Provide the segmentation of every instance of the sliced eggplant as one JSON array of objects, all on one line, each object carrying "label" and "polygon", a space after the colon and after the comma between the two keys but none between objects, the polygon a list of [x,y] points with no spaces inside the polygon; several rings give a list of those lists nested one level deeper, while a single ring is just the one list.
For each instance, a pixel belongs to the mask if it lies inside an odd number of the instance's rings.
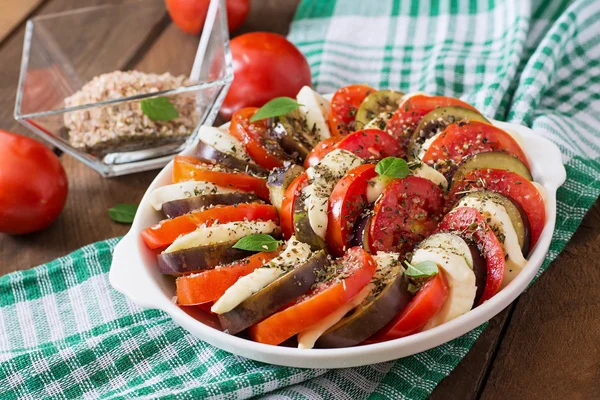
[{"label": "sliced eggplant", "polygon": [[381,114],[385,112],[393,112],[397,110],[404,94],[400,92],[392,90],[379,90],[368,95],[363,101],[359,107],[356,114],[356,121],[357,129],[363,129],[368,123]]},{"label": "sliced eggplant", "polygon": [[408,154],[416,155],[421,145],[427,140],[443,130],[449,125],[456,122],[465,121],[477,121],[486,123],[490,123],[486,118],[476,111],[458,106],[453,106],[449,107],[444,107],[435,109],[424,116],[413,133],[409,143]]},{"label": "sliced eggplant", "polygon": [[303,194],[296,198],[294,205],[294,234],[298,240],[299,240],[310,245],[313,251],[317,251],[322,249],[326,249],[326,243],[321,237],[316,234],[311,226],[305,202],[306,196]]},{"label": "sliced eggplant", "polygon": [[485,286],[487,277],[487,264],[485,259],[479,250],[476,244],[472,243],[468,243],[469,248],[473,262],[473,271],[475,275],[477,289],[474,301],[474,305],[480,304],[478,303],[484,291]]},{"label": "sliced eggplant", "polygon": [[305,171],[302,166],[289,162],[285,162],[283,167],[273,169],[268,176],[267,185],[269,192],[270,202],[279,210],[281,206],[284,195],[287,188],[294,179]]},{"label": "sliced eggplant", "polygon": [[208,163],[217,164],[226,168],[246,172],[257,176],[264,177],[268,176],[268,171],[264,168],[256,164],[247,162],[237,158],[232,155],[219,151],[204,142],[200,141],[194,150],[193,155],[196,158]]},{"label": "sliced eggplant", "polygon": [[231,311],[218,315],[222,328],[232,334],[236,334],[276,312],[297,298],[308,292],[316,280],[319,271],[325,268],[328,263],[328,258],[326,252],[322,250],[313,254],[306,262],[297,266],[245,300]]},{"label": "sliced eggplant", "polygon": [[327,348],[334,348],[354,346],[359,344],[380,330],[396,316],[413,297],[408,291],[408,281],[403,278],[403,267],[398,261],[380,282],[375,281],[374,293],[337,323],[326,331],[316,342],[316,347]]},{"label": "sliced eggplant", "polygon": [[357,220],[354,227],[354,236],[351,242],[351,246],[358,246],[362,247],[366,251],[370,253],[368,241],[369,243],[368,237],[370,225],[372,218],[372,213],[363,213]]},{"label": "sliced eggplant", "polygon": [[162,210],[166,217],[170,218],[174,218],[202,208],[218,205],[234,205],[244,203],[250,203],[259,201],[255,194],[239,192],[237,193],[232,193],[210,194],[195,196],[183,199],[175,200],[167,202],[162,205]]},{"label": "sliced eggplant", "polygon": [[158,265],[160,273],[176,276],[187,273],[196,272],[209,269],[212,269],[218,265],[230,263],[243,258],[250,256],[253,252],[232,248],[237,242],[237,240],[215,244],[200,246],[188,249],[180,250],[168,253],[164,252],[158,255]]},{"label": "sliced eggplant", "polygon": [[529,250],[531,238],[529,222],[527,217],[523,209],[518,203],[511,199],[498,193],[486,190],[477,191],[469,193],[460,200],[462,201],[466,198],[473,198],[482,201],[491,201],[504,207],[516,232],[519,244],[524,257],[527,257]]},{"label": "sliced eggplant", "polygon": [[474,170],[479,169],[497,169],[510,171],[516,173],[531,182],[533,179],[529,170],[525,164],[516,157],[504,152],[498,151],[493,152],[486,152],[473,155],[469,157],[463,162],[460,165],[452,177],[452,183],[461,181],[465,175]]},{"label": "sliced eggplant", "polygon": [[272,136],[276,137],[279,141],[283,149],[289,154],[297,158],[300,163],[304,160],[310,151],[320,140],[320,136],[317,132],[313,132],[308,126],[306,117],[297,109],[282,116],[276,117],[269,121],[269,125]]}]

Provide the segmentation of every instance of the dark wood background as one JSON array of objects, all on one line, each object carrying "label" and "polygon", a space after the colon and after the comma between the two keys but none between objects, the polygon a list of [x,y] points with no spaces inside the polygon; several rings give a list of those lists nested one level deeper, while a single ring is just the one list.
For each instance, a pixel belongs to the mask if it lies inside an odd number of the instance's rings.
[{"label": "dark wood background", "polygon": [[[473,398],[500,399],[600,399],[600,200],[589,212],[567,247],[545,274],[516,301],[491,321],[488,327],[459,366],[434,391],[432,397],[436,399],[466,399]],[[118,203],[138,203],[157,170],[106,180],[68,155],[62,155],[62,161],[68,175],[70,187],[67,204],[59,219],[45,231],[27,236],[9,236],[0,234],[0,275],[34,266],[64,255],[88,243],[126,234],[128,226],[115,223],[108,218],[106,209]],[[24,33],[24,21],[28,17],[97,4],[107,4],[111,0],[0,0],[0,128],[24,134],[31,134],[12,119]],[[131,67],[141,70],[164,69],[177,62],[177,57],[168,43],[174,39],[181,41],[181,46],[189,46],[191,56],[195,51],[195,39],[180,32],[174,25],[166,22],[163,29],[157,30],[149,46],[138,53]],[[251,16],[236,34],[258,29],[286,34],[299,0],[253,0]]]}]

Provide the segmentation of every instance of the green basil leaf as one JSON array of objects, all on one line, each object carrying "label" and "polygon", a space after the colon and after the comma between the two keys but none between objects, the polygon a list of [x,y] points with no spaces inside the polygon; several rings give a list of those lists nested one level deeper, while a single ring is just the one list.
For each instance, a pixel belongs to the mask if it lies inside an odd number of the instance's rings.
[{"label": "green basil leaf", "polygon": [[438,267],[436,263],[431,261],[426,261],[413,265],[406,261],[405,262],[407,268],[404,274],[409,277],[413,279],[417,279],[428,278],[435,276],[438,272]]},{"label": "green basil leaf", "polygon": [[270,252],[275,251],[281,242],[281,241],[275,239],[271,236],[266,234],[254,234],[242,238],[232,247],[234,248],[243,250],[259,252],[264,251]]},{"label": "green basil leaf", "polygon": [[254,122],[260,120],[284,115],[298,108],[299,104],[293,99],[288,97],[278,97],[268,102],[262,107],[250,118],[250,122]]},{"label": "green basil leaf", "polygon": [[118,204],[107,210],[111,219],[117,222],[122,223],[132,223],[136,213],[138,206],[134,204]]},{"label": "green basil leaf", "polygon": [[407,162],[403,159],[395,157],[387,157],[380,161],[376,166],[375,170],[379,175],[388,177],[393,178],[404,178],[409,175],[409,167]]},{"label": "green basil leaf", "polygon": [[179,117],[179,113],[174,106],[167,97],[158,97],[156,98],[145,99],[140,102],[142,112],[152,120],[155,121],[169,121]]}]

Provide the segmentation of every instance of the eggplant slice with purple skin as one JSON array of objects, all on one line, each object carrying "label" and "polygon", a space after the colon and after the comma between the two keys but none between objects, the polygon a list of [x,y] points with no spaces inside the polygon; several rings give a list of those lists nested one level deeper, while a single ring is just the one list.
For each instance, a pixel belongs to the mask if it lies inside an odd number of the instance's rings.
[{"label": "eggplant slice with purple skin", "polygon": [[294,236],[300,241],[306,243],[311,246],[311,251],[316,251],[327,248],[325,241],[315,233],[311,226],[306,207],[304,193],[296,198],[294,205]]},{"label": "eggplant slice with purple skin", "polygon": [[316,281],[319,271],[325,268],[329,261],[326,251],[322,250],[315,253],[304,263],[295,267],[265,287],[254,294],[230,311],[219,315],[222,328],[232,334],[236,334],[273,314],[294,300],[308,292]]},{"label": "eggplant slice with purple skin", "polygon": [[408,281],[404,279],[402,266],[399,261],[380,283],[376,284],[375,293],[368,296],[363,303],[354,309],[337,323],[326,331],[316,342],[315,347],[326,348],[333,348],[348,347],[358,345],[381,329],[393,319],[395,315],[403,309],[405,305],[409,303],[413,296],[408,291]]},{"label": "eggplant slice with purple skin", "polygon": [[[199,272],[204,270],[213,269],[219,265],[228,264],[249,256],[254,252],[232,248],[239,240],[234,240],[220,243],[200,246],[166,253],[164,252],[158,255],[158,261],[159,271],[163,274],[178,276],[186,273]],[[281,232],[278,230],[269,234],[276,238],[280,237]]]},{"label": "eggplant slice with purple skin", "polygon": [[208,163],[217,164],[230,169],[244,172],[261,177],[268,177],[269,171],[258,165],[241,160],[231,155],[217,150],[211,146],[201,141],[199,141],[194,151],[192,156]]},{"label": "eggplant slice with purple skin", "polygon": [[303,167],[292,163],[287,160],[282,167],[276,168],[271,171],[268,177],[267,184],[269,191],[269,195],[272,206],[273,204],[279,211],[287,188],[296,177],[305,171]]},{"label": "eggplant slice with purple skin", "polygon": [[475,275],[476,283],[476,295],[474,301],[474,306],[479,305],[479,300],[483,293],[485,287],[487,276],[487,264],[485,259],[479,250],[476,244],[472,243],[468,243],[469,250],[470,250],[473,262],[473,271]]},{"label": "eggplant slice with purple skin", "polygon": [[365,251],[370,252],[369,248],[368,239],[369,230],[372,218],[372,213],[367,212],[360,215],[355,224],[353,232],[353,237],[350,243],[350,246],[358,246],[362,247]]},{"label": "eggplant slice with purple skin", "polygon": [[167,202],[162,205],[162,210],[167,218],[174,218],[202,208],[215,206],[218,205],[235,205],[243,203],[251,203],[258,202],[258,197],[251,193],[239,192],[241,193],[222,193],[201,195]]}]

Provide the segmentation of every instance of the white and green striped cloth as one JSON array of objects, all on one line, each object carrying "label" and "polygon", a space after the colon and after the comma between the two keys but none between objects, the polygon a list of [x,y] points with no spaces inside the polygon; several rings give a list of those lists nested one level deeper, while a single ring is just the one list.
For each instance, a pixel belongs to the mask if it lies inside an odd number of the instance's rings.
[{"label": "white and green striped cloth", "polygon": [[[557,227],[544,268],[559,254],[600,192],[600,2],[592,0],[562,1],[487,0],[417,1],[305,0],[300,4],[289,37],[308,56],[316,87],[323,93],[351,83],[367,83],[375,87],[460,96],[489,116],[531,126],[535,132],[556,142],[563,151],[568,180],[558,193]],[[239,357],[210,346],[175,325],[165,314],[154,310],[141,310],[109,287],[107,275],[116,239],[89,245],[66,257],[30,270],[0,277],[0,399],[181,397],[186,398],[238,399],[260,396],[270,399],[423,399],[462,359],[484,327],[437,348],[394,362],[341,370],[303,370],[263,364]]]}]

